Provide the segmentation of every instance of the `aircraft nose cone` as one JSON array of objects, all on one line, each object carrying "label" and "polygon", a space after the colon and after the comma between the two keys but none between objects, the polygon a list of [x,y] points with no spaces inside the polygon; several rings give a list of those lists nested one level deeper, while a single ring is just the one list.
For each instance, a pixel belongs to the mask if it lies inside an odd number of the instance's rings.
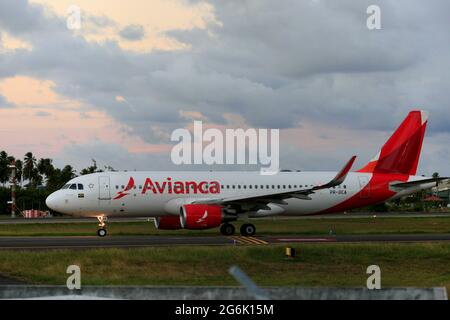
[{"label": "aircraft nose cone", "polygon": [[46,202],[47,207],[51,209],[56,211],[57,205],[57,201],[55,193],[52,193],[47,197],[45,202]]}]

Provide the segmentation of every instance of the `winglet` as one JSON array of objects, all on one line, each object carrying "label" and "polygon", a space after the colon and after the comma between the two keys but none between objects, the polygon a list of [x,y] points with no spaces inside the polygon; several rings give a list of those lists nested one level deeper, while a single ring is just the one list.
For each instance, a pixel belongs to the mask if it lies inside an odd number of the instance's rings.
[{"label": "winglet", "polygon": [[330,188],[339,185],[344,182],[344,181],[346,177],[353,165],[356,159],[356,156],[353,156],[346,164],[331,181],[326,184],[319,186],[313,187],[312,191],[313,190],[317,190],[321,189]]},{"label": "winglet", "polygon": [[339,184],[343,182],[345,179],[350,170],[354,163],[356,159],[356,158],[355,154],[347,163],[344,167],[336,176],[333,180]]}]

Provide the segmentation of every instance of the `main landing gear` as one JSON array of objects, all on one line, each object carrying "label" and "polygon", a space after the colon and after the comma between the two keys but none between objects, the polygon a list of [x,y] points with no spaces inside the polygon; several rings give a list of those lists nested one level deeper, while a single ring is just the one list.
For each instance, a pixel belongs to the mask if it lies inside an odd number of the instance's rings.
[{"label": "main landing gear", "polygon": [[240,229],[240,232],[242,236],[251,236],[255,235],[256,231],[256,227],[252,224],[248,223],[244,224],[243,224]]},{"label": "main landing gear", "polygon": [[107,221],[107,217],[103,216],[97,216],[97,218],[99,222],[99,228],[97,232],[97,235],[100,237],[105,237],[107,234],[106,224],[105,222]]},{"label": "main landing gear", "polygon": [[[242,236],[251,236],[255,235],[256,231],[256,227],[252,224],[248,223],[241,225],[240,232]],[[221,227],[220,230],[221,234],[226,236],[230,236],[234,234],[235,232],[235,228],[232,224],[228,223],[224,223]]]},{"label": "main landing gear", "polygon": [[230,236],[234,234],[235,233],[235,229],[234,225],[233,225],[229,223],[223,223],[220,229],[221,234],[226,236]]}]

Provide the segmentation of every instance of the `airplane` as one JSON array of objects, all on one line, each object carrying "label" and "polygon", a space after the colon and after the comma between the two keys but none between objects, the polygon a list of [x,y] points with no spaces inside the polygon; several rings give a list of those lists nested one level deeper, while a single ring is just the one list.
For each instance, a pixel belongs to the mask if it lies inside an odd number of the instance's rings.
[{"label": "airplane", "polygon": [[247,222],[253,218],[275,216],[317,215],[341,212],[370,205],[381,203],[434,187],[441,181],[448,178],[430,178],[416,175],[420,155],[428,119],[427,112],[419,110],[412,110],[374,158],[359,170],[350,171],[357,156],[352,157],[339,172],[279,172],[274,175],[263,175],[256,171],[220,172],[176,172],[100,172],[77,177],[71,180],[60,189],[47,197],[46,203],[49,208],[62,214],[81,217],[95,217],[99,220],[98,236],[103,237],[107,235],[106,221],[108,217],[153,217],[157,229],[168,230],[187,229],[200,230],[220,227],[220,232],[227,236],[235,234],[235,228],[231,222],[241,219],[246,219],[239,232],[244,236],[253,236],[257,232],[254,224]]}]

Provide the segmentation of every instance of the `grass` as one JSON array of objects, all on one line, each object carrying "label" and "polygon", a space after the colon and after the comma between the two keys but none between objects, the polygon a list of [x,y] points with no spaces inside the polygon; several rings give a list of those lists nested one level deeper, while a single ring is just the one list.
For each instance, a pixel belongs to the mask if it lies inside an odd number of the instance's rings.
[{"label": "grass", "polygon": [[[257,219],[251,220],[256,226],[259,235],[322,235],[329,234],[331,229],[336,234],[403,234],[426,233],[450,233],[450,217],[392,217],[336,218],[320,218],[310,219],[306,218],[290,219]],[[95,235],[97,228],[97,222],[94,218],[92,223],[82,223],[28,224],[0,224],[0,236],[78,236]],[[151,222],[113,222],[108,224],[109,234],[113,236],[130,235],[190,235],[194,236],[203,235],[218,235],[218,229],[212,229],[200,231],[179,230],[173,231],[157,230]],[[234,223],[238,229],[242,222]]]},{"label": "grass", "polygon": [[226,247],[213,246],[191,247],[185,246],[130,249],[55,250],[45,251],[2,251],[0,257],[0,274],[36,284],[65,285],[67,276],[66,271],[67,266],[74,264],[81,266],[82,285],[203,285],[207,286],[224,285],[237,285],[236,281],[227,273],[228,268],[236,263],[261,286],[285,286],[364,287],[367,279],[366,268],[370,265],[375,264],[381,267],[382,287],[415,286],[420,287],[443,286],[450,288],[450,244],[445,243],[413,244],[314,244],[294,245],[298,253],[298,258],[291,260],[284,259],[284,246]]}]

